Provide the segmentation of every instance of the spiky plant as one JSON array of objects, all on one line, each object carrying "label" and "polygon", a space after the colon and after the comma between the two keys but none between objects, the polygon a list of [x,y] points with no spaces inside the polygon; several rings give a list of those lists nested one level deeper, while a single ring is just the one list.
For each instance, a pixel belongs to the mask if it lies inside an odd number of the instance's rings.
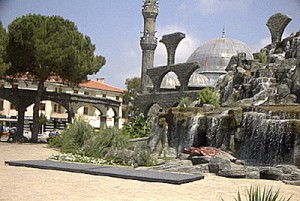
[{"label": "spiky plant", "polygon": [[[247,190],[245,198],[246,201],[290,201],[292,197],[292,195],[288,198],[287,199],[281,196],[279,198],[280,191],[279,189],[275,191],[273,191],[273,187],[264,187],[262,191],[259,186],[253,187],[255,186],[250,186],[249,190],[248,188]],[[241,201],[243,200],[239,191],[238,190],[238,194],[236,198],[233,199],[236,201]],[[223,197],[222,200],[223,201],[224,201]]]},{"label": "spiky plant", "polygon": [[87,144],[88,145],[83,148],[83,152],[88,156],[90,156],[98,158],[104,158],[107,153],[111,150],[121,150],[126,148],[129,144],[129,139],[127,135],[122,134],[122,133],[119,129],[112,127],[114,128],[108,128],[104,130],[100,131],[100,133],[94,136]]},{"label": "spiky plant", "polygon": [[62,133],[62,144],[61,151],[64,152],[69,152],[73,153],[78,151],[88,140],[92,138],[92,136],[96,134],[95,133],[92,127],[89,123],[85,121],[81,118],[77,118],[79,119],[75,119],[74,123],[70,124],[68,128]]}]

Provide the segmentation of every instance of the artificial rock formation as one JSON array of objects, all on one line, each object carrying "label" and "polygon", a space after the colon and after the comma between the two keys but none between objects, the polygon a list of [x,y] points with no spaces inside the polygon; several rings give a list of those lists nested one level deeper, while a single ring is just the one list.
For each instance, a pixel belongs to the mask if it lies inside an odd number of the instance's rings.
[{"label": "artificial rock formation", "polygon": [[[279,15],[274,16],[268,22],[272,36],[272,43],[262,49],[259,53],[254,53],[254,60],[247,60],[244,52],[232,57],[226,69],[227,73],[219,78],[215,86],[215,91],[219,93],[221,98],[221,107],[208,110],[203,107],[171,108],[168,112],[159,114],[159,118],[164,118],[166,123],[164,133],[167,133],[167,140],[168,148],[173,148],[176,152],[176,158],[190,159],[191,163],[184,167],[180,164],[177,170],[196,173],[212,171],[222,176],[233,177],[260,178],[281,180],[294,185],[300,184],[300,165],[300,32],[296,32],[281,40],[282,32],[290,20],[280,15],[282,20],[276,20]],[[239,162],[230,162],[230,160],[204,156],[186,156],[182,151],[188,147],[200,147],[203,146],[211,146],[233,154]],[[282,28],[276,30],[275,25]],[[171,169],[177,169],[175,164]],[[270,166],[264,169],[263,166]]]}]

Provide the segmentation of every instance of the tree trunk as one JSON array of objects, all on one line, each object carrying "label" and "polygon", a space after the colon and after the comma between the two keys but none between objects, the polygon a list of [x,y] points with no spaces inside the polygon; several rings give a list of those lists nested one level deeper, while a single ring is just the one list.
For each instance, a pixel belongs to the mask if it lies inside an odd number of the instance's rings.
[{"label": "tree trunk", "polygon": [[17,132],[16,137],[12,140],[18,142],[23,142],[24,138],[23,134],[24,130],[24,118],[26,109],[18,109],[18,115],[17,128]]},{"label": "tree trunk", "polygon": [[33,120],[32,137],[31,135],[32,142],[37,142],[38,140],[38,136],[40,125],[40,120],[39,113],[40,103],[42,95],[44,88],[44,81],[39,81],[37,93],[37,97],[36,95],[33,109]]}]

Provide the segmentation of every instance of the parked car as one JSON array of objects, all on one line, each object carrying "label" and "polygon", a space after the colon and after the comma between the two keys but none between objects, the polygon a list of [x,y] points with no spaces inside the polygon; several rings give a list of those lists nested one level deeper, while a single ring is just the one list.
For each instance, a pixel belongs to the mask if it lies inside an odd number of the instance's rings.
[{"label": "parked car", "polygon": [[61,136],[61,133],[57,131],[53,131],[49,132],[49,138],[58,137],[56,136]]}]

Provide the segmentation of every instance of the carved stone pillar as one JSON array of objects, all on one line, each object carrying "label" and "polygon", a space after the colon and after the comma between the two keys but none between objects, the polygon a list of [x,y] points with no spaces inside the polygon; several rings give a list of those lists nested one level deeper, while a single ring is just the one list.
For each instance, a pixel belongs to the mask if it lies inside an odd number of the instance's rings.
[{"label": "carved stone pillar", "polygon": [[164,35],[160,41],[161,42],[166,46],[168,58],[167,57],[168,64],[167,62],[168,67],[169,65],[173,65],[175,62],[175,53],[178,45],[180,41],[184,38],[185,38],[185,34],[184,34],[180,32],[176,32],[176,33],[165,35]]},{"label": "carved stone pillar", "polygon": [[273,46],[275,46],[275,44],[281,41],[281,38],[284,31],[286,27],[292,19],[288,16],[285,14],[281,13],[277,13],[277,14],[272,15],[267,22],[267,24],[266,24],[269,29],[271,33],[272,43]]}]

